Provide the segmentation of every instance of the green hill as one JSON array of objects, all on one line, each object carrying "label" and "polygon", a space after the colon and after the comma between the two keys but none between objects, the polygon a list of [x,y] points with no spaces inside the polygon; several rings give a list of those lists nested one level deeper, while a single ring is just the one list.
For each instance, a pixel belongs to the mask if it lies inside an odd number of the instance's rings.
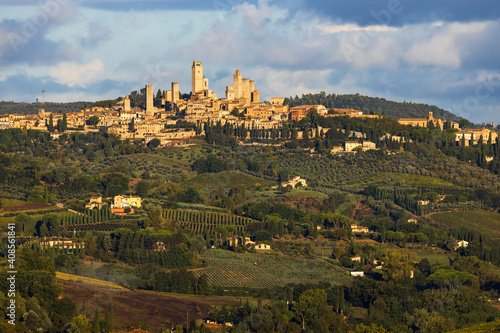
[{"label": "green hill", "polygon": [[324,91],[318,94],[303,94],[300,98],[297,96],[285,99],[285,104],[297,106],[300,105],[324,105],[328,108],[350,108],[363,111],[366,113],[378,113],[391,118],[397,119],[402,118],[427,117],[428,113],[432,112],[435,117],[458,122],[461,118],[447,111],[432,105],[409,102],[399,102],[389,101],[383,98],[363,96],[358,94],[344,95],[336,95],[332,93],[327,95]]},{"label": "green hill", "polygon": [[81,102],[61,103],[57,103],[47,102],[43,104],[41,103],[20,103],[5,101],[0,101],[0,114],[37,114],[40,108],[44,108],[46,112],[59,113],[76,112],[86,106],[91,106],[94,102]]}]

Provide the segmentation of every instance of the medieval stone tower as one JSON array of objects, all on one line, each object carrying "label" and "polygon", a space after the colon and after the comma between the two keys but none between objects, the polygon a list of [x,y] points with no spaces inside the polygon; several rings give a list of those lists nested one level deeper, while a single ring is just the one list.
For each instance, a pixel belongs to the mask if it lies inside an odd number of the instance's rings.
[{"label": "medieval stone tower", "polygon": [[208,78],[205,83],[205,81],[203,77],[203,67],[201,62],[197,62],[193,59],[192,72],[192,94],[202,93],[204,89],[204,85],[206,84],[206,85],[208,89]]},{"label": "medieval stone tower", "polygon": [[179,100],[179,83],[177,82],[172,82],[171,86],[172,96],[172,103],[177,103]]},{"label": "medieval stone tower", "polygon": [[153,85],[146,85],[146,115],[153,115],[155,110],[154,106],[153,93]]},{"label": "medieval stone tower", "polygon": [[240,70],[236,70],[233,76],[233,83],[234,95],[234,99],[238,99],[242,97],[242,76]]}]

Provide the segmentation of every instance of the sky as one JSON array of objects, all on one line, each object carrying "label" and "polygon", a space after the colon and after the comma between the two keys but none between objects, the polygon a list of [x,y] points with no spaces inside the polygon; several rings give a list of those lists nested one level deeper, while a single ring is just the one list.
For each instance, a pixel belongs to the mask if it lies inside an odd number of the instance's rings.
[{"label": "sky", "polygon": [[232,84],[232,75],[237,68],[243,76],[255,80],[255,89],[260,90],[262,99],[293,96],[311,93],[359,94],[397,101],[409,101],[435,105],[476,123],[500,122],[500,2],[492,0],[258,0],[106,0],[0,0],[0,101],[34,102],[45,91],[45,100],[53,102],[88,101],[118,98],[151,83],[157,89],[168,90],[172,81],[179,82],[182,94],[191,91],[191,66],[194,59],[203,63],[205,77],[209,78],[209,87],[220,97],[224,96],[225,87]]}]

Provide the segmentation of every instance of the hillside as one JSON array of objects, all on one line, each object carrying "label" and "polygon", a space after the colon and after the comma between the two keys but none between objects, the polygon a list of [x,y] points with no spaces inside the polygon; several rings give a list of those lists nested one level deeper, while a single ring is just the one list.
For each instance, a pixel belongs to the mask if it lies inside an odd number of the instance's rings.
[{"label": "hillside", "polygon": [[496,332],[500,331],[500,321],[498,320],[497,320],[493,322],[476,325],[461,329],[452,331],[449,333],[485,333]]},{"label": "hillside", "polygon": [[89,106],[93,104],[93,102],[84,102],[58,103],[47,102],[43,104],[41,103],[20,103],[5,101],[0,101],[0,114],[37,114],[39,109],[44,108],[46,112],[60,113],[71,112],[76,112],[81,109],[86,105]]},{"label": "hillside", "polygon": [[[87,313],[93,313],[96,306],[100,308],[102,312],[108,307],[114,306],[115,320],[115,330],[125,331],[128,324],[136,322],[145,322],[150,323],[151,332],[157,332],[162,328],[169,328],[178,323],[184,324],[192,318],[201,318],[210,312],[214,306],[219,306],[237,304],[241,298],[214,296],[196,296],[137,290],[113,289],[99,285],[89,285],[82,282],[58,279],[58,283],[63,287],[63,297],[69,297],[80,309],[85,299]],[[75,276],[78,281],[83,278]]]},{"label": "hillside", "polygon": [[471,230],[477,230],[480,234],[484,235],[484,238],[496,242],[500,239],[500,214],[489,211],[458,211],[456,212],[444,212],[431,215],[431,222],[437,227],[449,230],[455,228],[465,227]]},{"label": "hillside", "polygon": [[389,101],[383,98],[363,96],[358,94],[350,95],[336,95],[332,93],[327,95],[324,91],[318,94],[304,94],[299,98],[298,96],[286,98],[285,104],[297,106],[300,105],[319,104],[324,105],[329,108],[350,108],[364,111],[366,113],[372,112],[381,114],[394,119],[418,117],[427,116],[428,112],[433,112],[434,116],[438,118],[454,121],[459,121],[461,118],[447,111],[432,105],[408,102],[399,102]]}]

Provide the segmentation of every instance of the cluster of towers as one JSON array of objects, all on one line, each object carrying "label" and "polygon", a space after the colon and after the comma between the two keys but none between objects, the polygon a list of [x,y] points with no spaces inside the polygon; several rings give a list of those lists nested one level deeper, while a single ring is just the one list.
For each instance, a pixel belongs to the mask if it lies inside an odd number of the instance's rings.
[{"label": "cluster of towers", "polygon": [[[233,86],[226,86],[225,97],[226,102],[235,103],[249,107],[252,103],[260,103],[260,92],[255,89],[255,81],[242,77],[240,70],[236,70],[233,76]],[[203,63],[193,60],[192,69],[191,101],[202,100],[217,100],[217,95],[209,89],[209,80],[203,76]],[[154,98],[153,85],[149,84],[145,86],[145,111],[146,115],[153,116],[157,110],[154,104]],[[171,82],[171,90],[165,90],[164,101],[173,104],[178,103],[180,99],[179,82]],[[130,111],[131,103],[130,97],[126,96],[123,102],[125,111]]]},{"label": "cluster of towers", "polygon": [[[233,76],[233,86],[226,86],[225,99],[228,101],[239,101],[244,98],[243,103],[247,105],[251,103],[258,103],[260,99],[260,92],[255,89],[255,81],[242,77],[240,70],[236,70]],[[208,78],[203,77],[203,68],[202,63],[193,60],[192,69],[192,96],[194,95],[200,98],[207,97],[216,99],[216,95],[209,89]]]},{"label": "cluster of towers", "polygon": [[245,99],[245,104],[258,103],[260,99],[260,92],[257,90],[255,90],[255,81],[247,78],[242,78],[240,70],[236,70],[233,76],[233,86],[226,86],[226,100],[230,101],[235,100]]}]

